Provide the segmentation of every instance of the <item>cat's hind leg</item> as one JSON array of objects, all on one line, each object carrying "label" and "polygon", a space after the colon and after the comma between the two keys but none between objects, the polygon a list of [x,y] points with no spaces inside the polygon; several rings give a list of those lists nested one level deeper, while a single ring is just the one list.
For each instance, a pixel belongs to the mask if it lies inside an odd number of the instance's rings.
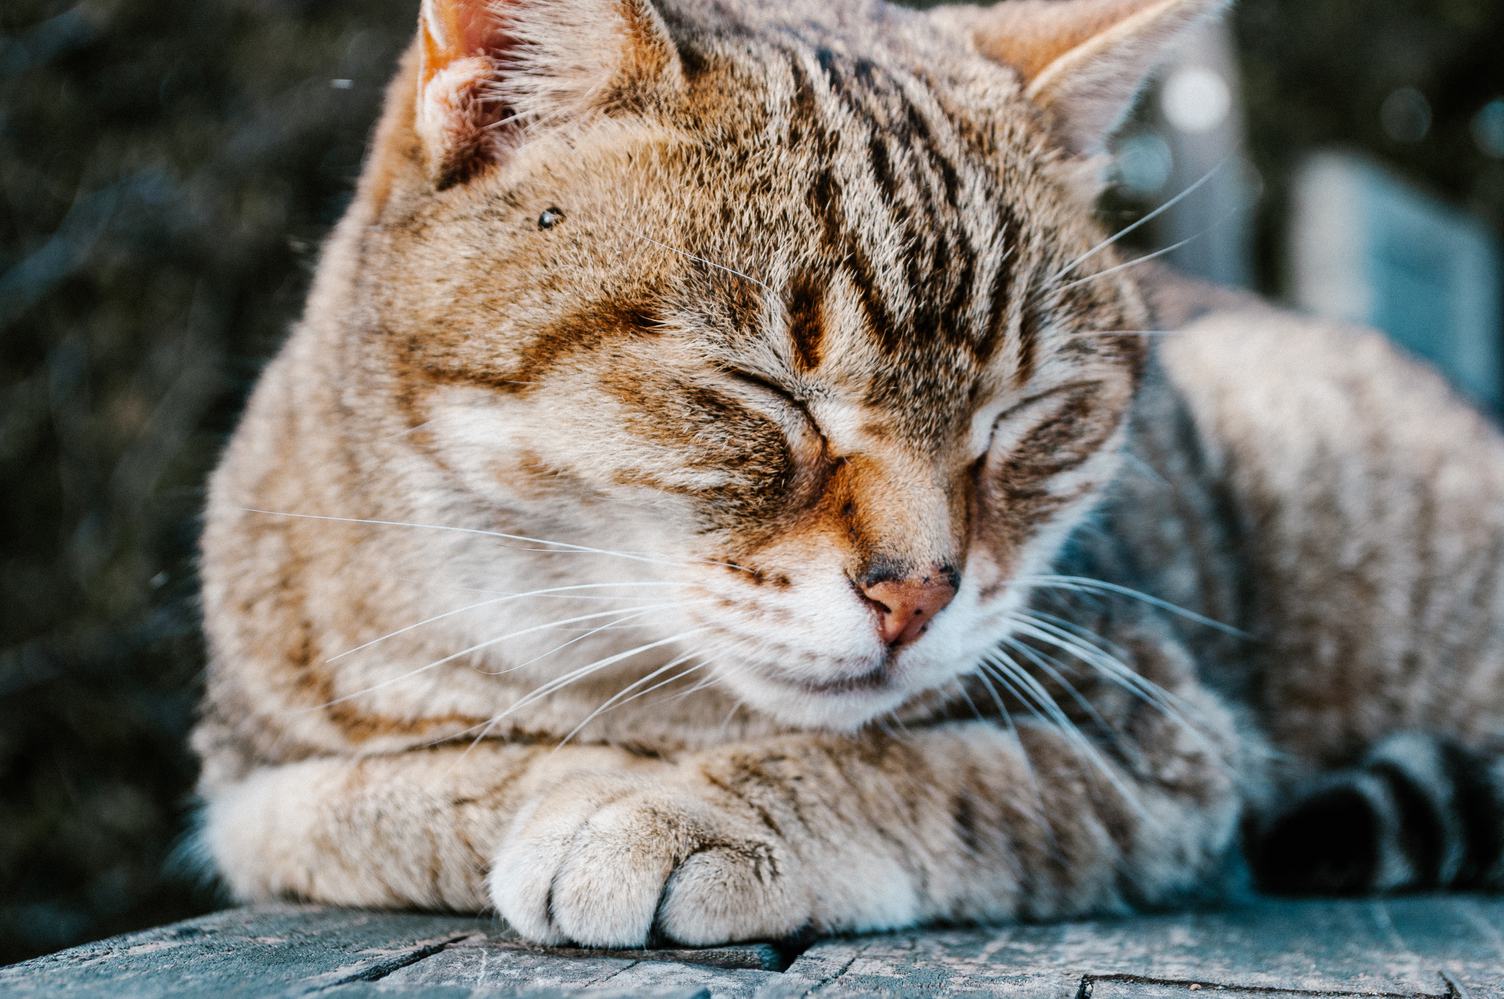
[{"label": "cat's hind leg", "polygon": [[1248,855],[1257,883],[1263,890],[1282,894],[1331,893],[1345,894],[1432,888],[1504,888],[1504,757],[1465,748],[1441,737],[1406,732],[1384,740],[1355,767],[1322,776],[1266,816],[1255,816],[1248,831]]}]

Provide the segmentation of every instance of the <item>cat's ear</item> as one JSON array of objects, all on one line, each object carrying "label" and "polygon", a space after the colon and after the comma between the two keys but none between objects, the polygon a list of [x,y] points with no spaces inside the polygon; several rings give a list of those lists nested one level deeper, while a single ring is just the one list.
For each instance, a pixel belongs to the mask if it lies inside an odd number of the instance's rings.
[{"label": "cat's ear", "polygon": [[431,177],[440,188],[469,179],[503,159],[542,123],[565,121],[603,108],[648,103],[681,78],[676,48],[650,0],[422,0],[418,41],[419,57],[415,125]]},{"label": "cat's ear", "polygon": [[1225,0],[1002,0],[994,6],[961,14],[963,28],[969,31],[979,52],[1014,69],[1025,80],[1027,96],[1047,112],[1061,142],[1073,152],[1089,156],[1101,151],[1149,77],[1184,33],[1225,6]]}]

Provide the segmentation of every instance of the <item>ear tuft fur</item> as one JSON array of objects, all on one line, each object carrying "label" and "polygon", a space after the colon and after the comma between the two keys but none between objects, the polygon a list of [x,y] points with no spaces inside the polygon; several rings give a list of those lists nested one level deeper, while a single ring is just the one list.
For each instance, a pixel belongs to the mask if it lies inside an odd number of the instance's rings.
[{"label": "ear tuft fur", "polygon": [[1049,114],[1061,143],[1073,153],[1088,156],[1100,152],[1167,51],[1192,27],[1224,8],[1226,0],[1003,0],[989,9],[965,8],[938,14],[966,30],[980,53],[1017,71],[1025,82],[1027,95]]}]

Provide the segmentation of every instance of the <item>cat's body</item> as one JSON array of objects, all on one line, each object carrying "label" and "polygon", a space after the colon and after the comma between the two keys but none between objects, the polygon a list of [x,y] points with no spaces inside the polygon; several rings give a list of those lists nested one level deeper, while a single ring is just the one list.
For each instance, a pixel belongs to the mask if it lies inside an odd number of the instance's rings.
[{"label": "cat's body", "polygon": [[[1187,0],[1090,0],[921,15],[853,1],[793,15],[730,2],[591,0],[507,4],[499,31],[467,3],[436,0],[396,83],[357,201],[327,249],[305,321],[265,376],[213,486],[204,545],[205,610],[213,657],[198,747],[205,760],[206,845],[235,892],[367,905],[492,906],[535,939],[637,944],[655,933],[690,943],[959,918],[1053,917],[1168,901],[1210,882],[1250,805],[1266,881],[1345,888],[1504,881],[1504,439],[1424,372],[1368,333],[1337,330],[1156,276],[1138,288],[1090,219],[1079,160],[1136,84],[1151,45],[1207,6]],[[1290,805],[1290,789],[1373,752],[1371,762]],[[1312,833],[1343,826],[1341,849]]]}]

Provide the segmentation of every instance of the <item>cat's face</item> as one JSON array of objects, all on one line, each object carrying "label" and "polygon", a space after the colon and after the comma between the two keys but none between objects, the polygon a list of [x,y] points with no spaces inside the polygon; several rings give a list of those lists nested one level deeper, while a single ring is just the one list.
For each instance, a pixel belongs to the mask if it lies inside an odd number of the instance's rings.
[{"label": "cat's face", "polygon": [[743,39],[700,46],[667,95],[628,113],[589,116],[569,128],[525,137],[494,169],[391,199],[373,241],[385,266],[370,274],[387,392],[425,457],[444,469],[459,502],[491,504],[502,530],[646,556],[640,571],[671,590],[648,634],[678,636],[737,698],[792,724],[853,728],[967,672],[1009,631],[1009,613],[1115,471],[1117,444],[1141,365],[1141,307],[1105,252],[1087,257],[1101,237],[1063,179],[1064,167],[1008,72],[974,57],[942,76],[905,71],[900,60]]}]

